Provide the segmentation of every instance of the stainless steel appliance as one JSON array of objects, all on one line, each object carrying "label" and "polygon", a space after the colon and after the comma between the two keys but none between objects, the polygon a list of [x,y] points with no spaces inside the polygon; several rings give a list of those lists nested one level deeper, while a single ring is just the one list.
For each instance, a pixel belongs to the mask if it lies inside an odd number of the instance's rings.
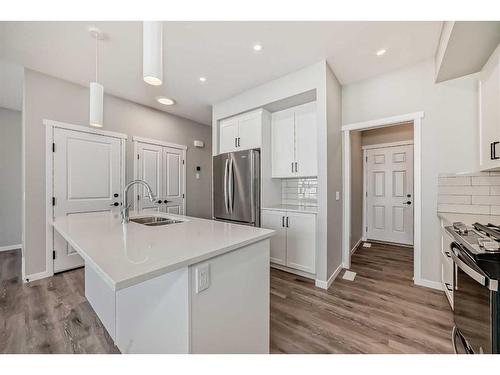
[{"label": "stainless steel appliance", "polygon": [[217,220],[226,221],[256,226],[260,226],[260,150],[254,149],[216,155],[213,159],[213,187],[214,193],[213,197],[214,217]]},{"label": "stainless steel appliance", "polygon": [[452,341],[455,353],[477,354],[484,353],[500,353],[500,298],[498,286],[498,280],[500,280],[500,227],[490,224],[484,225],[477,223],[471,227],[467,227],[461,223],[455,223],[445,229],[454,237],[455,241],[451,244],[452,256],[454,263],[455,288],[454,293],[454,326],[452,334]]}]

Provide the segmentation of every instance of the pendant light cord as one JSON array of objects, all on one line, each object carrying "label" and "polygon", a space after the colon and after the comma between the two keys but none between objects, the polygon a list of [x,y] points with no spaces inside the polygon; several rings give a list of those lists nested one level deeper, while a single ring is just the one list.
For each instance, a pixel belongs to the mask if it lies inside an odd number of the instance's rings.
[{"label": "pendant light cord", "polygon": [[95,78],[97,84],[98,82],[98,40],[99,36],[97,33],[95,36],[96,41],[95,46]]}]

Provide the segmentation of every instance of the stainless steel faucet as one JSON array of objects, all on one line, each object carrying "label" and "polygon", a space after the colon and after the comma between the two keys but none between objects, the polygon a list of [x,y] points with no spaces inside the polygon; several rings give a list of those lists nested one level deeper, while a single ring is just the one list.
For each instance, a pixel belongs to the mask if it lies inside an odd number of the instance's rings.
[{"label": "stainless steel faucet", "polygon": [[151,188],[148,183],[142,180],[138,179],[130,182],[125,186],[123,192],[124,202],[124,206],[121,211],[122,221],[122,223],[128,223],[129,221],[129,209],[132,203],[128,204],[128,191],[132,186],[136,184],[140,184],[144,186],[146,188],[149,199],[152,203],[155,199],[154,196],[152,192]]}]

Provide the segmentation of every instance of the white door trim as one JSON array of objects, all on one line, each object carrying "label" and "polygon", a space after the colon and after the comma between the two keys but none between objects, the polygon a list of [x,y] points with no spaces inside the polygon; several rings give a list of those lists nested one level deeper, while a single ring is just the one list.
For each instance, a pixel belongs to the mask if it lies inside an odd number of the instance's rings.
[{"label": "white door trim", "polygon": [[365,130],[390,126],[406,122],[413,122],[414,162],[414,283],[418,285],[428,286],[428,283],[422,279],[421,270],[421,219],[422,212],[421,181],[421,126],[424,115],[424,111],[411,113],[356,123],[349,124],[342,126],[343,136],[343,198],[343,239],[342,243],[343,255],[343,268],[350,268],[350,226],[351,176],[350,171],[351,161],[350,132],[356,130]]},{"label": "white door trim", "polygon": [[156,145],[161,146],[169,147],[183,150],[187,150],[187,146],[185,145],[177,144],[153,139],[140,137],[136,136],[133,136],[132,139],[134,142],[138,142]]},{"label": "white door trim", "polygon": [[376,149],[380,148],[395,147],[408,145],[412,145],[414,144],[413,140],[407,140],[405,141],[393,142],[387,143],[368,145],[361,146],[362,150]]},{"label": "white door trim", "polygon": [[88,126],[76,125],[57,121],[44,119],[43,124],[48,127],[55,127],[65,129],[78,131],[92,134],[101,135],[118,138],[124,139],[128,139],[128,135],[123,133],[115,132],[94,128]]},{"label": "white door trim", "polygon": [[24,269],[24,264],[25,248],[23,252],[23,281],[32,281],[54,275],[54,271],[52,255],[53,239],[52,223],[53,219],[53,208],[52,204],[53,190],[53,138],[54,128],[59,128],[83,132],[93,134],[113,137],[121,139],[121,190],[123,189],[125,182],[125,142],[128,137],[126,134],[96,129],[84,126],[71,124],[50,120],[43,119],[43,124],[46,126],[45,131],[45,188],[46,194],[45,198],[46,226],[46,241],[45,245],[46,253],[46,264],[45,271],[32,275],[26,275]]},{"label": "white door trim", "polygon": [[[360,241],[367,241],[366,233],[367,225],[367,211],[368,207],[366,198],[368,189],[367,166],[366,162],[367,154],[367,150],[377,149],[382,148],[404,146],[410,145],[414,145],[413,140],[407,140],[396,142],[386,143],[362,146],[363,154],[363,186],[362,209],[362,236]],[[409,246],[407,245],[400,245],[403,246]],[[351,250],[351,256],[352,254],[352,248]]]},{"label": "white door trim", "polygon": [[[134,180],[138,178],[138,143],[143,143],[161,146],[174,148],[182,150],[182,156],[184,161],[183,166],[183,192],[184,196],[183,203],[183,214],[186,215],[186,205],[187,199],[186,178],[187,154],[187,146],[163,141],[146,138],[141,137],[133,136],[133,148],[134,152],[133,165],[133,178]],[[134,188],[134,204],[133,206],[136,212],[138,210],[136,197],[138,193],[138,189],[137,184]]]}]

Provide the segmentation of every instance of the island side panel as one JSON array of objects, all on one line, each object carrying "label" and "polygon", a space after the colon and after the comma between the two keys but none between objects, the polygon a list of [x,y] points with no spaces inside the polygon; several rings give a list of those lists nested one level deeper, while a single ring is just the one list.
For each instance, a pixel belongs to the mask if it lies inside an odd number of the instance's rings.
[{"label": "island side panel", "polygon": [[115,343],[122,353],[142,353],[146,354],[177,353],[189,353],[189,287],[188,268],[185,267],[129,287],[116,291],[116,338]]},{"label": "island side panel", "polygon": [[[190,353],[269,353],[270,285],[270,241],[267,239],[189,267],[191,306]],[[208,288],[197,293],[197,274],[209,264],[209,284]]]},{"label": "island side panel", "polygon": [[115,290],[110,287],[105,281],[94,269],[87,261],[85,267],[85,296],[103,324],[111,338],[116,342],[115,327]]}]

